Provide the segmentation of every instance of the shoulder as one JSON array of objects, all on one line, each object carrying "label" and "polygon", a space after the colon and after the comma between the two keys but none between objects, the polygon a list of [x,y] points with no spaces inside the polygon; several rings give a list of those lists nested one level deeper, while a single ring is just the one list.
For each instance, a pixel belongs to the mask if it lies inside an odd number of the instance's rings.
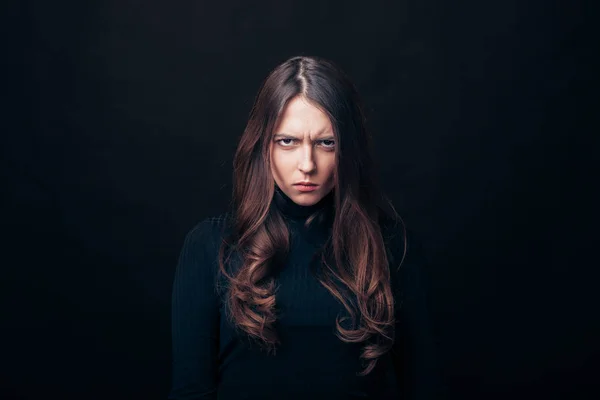
[{"label": "shoulder", "polygon": [[229,213],[225,213],[220,215],[207,217],[195,223],[185,236],[183,251],[192,251],[199,252],[203,251],[208,253],[212,253],[217,250],[223,238],[228,233],[229,219]]},{"label": "shoulder", "polygon": [[182,285],[200,285],[204,283],[213,283],[217,276],[219,250],[226,228],[228,219],[226,214],[223,215],[208,217],[195,223],[187,233],[180,251],[176,271],[176,281],[179,288]]},{"label": "shoulder", "polygon": [[229,215],[227,213],[216,216],[209,216],[195,223],[187,233],[186,237],[193,240],[202,239],[206,240],[211,239],[219,239],[222,235],[226,233],[229,222]]}]

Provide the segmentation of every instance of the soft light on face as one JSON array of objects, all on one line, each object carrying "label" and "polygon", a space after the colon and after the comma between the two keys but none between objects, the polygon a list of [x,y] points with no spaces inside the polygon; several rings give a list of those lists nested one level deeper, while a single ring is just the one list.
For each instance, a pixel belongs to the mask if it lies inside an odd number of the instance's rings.
[{"label": "soft light on face", "polygon": [[[328,116],[312,104],[305,97],[298,96],[289,101],[271,138],[270,151],[271,170],[275,182],[284,193],[298,205],[309,206],[317,203],[333,189],[334,185],[335,155],[335,141],[332,126]],[[311,182],[317,185],[315,190],[309,191],[300,191],[301,187],[295,184],[303,181]]]}]

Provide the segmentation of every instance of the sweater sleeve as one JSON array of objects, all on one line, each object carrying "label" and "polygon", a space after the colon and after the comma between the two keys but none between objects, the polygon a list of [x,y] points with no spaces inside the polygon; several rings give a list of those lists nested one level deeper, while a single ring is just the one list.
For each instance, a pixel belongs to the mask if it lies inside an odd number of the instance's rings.
[{"label": "sweater sleeve", "polygon": [[[441,378],[431,317],[424,271],[427,261],[422,245],[415,239],[412,231],[407,231],[405,246],[403,233],[397,234],[392,243],[394,272],[392,272],[397,299],[396,339],[392,350],[392,354],[399,391],[402,395],[401,399],[420,400],[439,399],[444,398],[441,382]],[[398,269],[405,247],[406,251],[405,258]]]},{"label": "sweater sleeve", "polygon": [[217,382],[219,323],[219,303],[215,284],[217,265],[216,230],[210,219],[205,219],[194,227],[187,235],[180,253],[174,279],[172,295],[172,384],[169,396],[169,400],[198,399],[217,399]]}]

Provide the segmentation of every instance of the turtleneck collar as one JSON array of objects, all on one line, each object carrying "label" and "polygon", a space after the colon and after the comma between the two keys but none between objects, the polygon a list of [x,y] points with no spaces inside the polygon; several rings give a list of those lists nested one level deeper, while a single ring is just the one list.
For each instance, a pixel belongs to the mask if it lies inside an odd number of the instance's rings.
[{"label": "turtleneck collar", "polygon": [[334,196],[332,191],[325,196],[316,204],[309,206],[303,206],[296,203],[291,199],[275,184],[274,202],[281,212],[288,218],[295,220],[306,220],[306,218],[317,211],[322,209],[329,213],[333,210],[333,202]]}]

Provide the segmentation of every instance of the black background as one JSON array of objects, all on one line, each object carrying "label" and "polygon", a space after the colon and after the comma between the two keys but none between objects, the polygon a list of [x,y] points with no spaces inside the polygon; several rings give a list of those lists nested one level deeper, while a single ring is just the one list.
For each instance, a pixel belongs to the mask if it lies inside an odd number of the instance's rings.
[{"label": "black background", "polygon": [[112,1],[27,1],[8,3],[3,14],[6,71],[3,144],[3,281],[8,287],[3,290],[1,398],[165,399],[170,385],[170,292],[176,260],[186,232],[199,220],[222,213],[230,199],[232,158],[257,89],[270,69],[292,55],[319,55],[336,61],[351,75],[365,101],[383,185],[406,222],[425,239],[433,262],[427,271],[443,370],[451,398],[590,398],[597,358],[598,312],[592,302],[596,284],[589,274],[599,261],[585,254],[596,238],[590,213],[596,182],[592,175],[595,98],[591,85],[595,73],[593,40],[584,23],[592,11],[576,2],[478,1],[450,2],[431,0],[390,2],[266,1]]}]

